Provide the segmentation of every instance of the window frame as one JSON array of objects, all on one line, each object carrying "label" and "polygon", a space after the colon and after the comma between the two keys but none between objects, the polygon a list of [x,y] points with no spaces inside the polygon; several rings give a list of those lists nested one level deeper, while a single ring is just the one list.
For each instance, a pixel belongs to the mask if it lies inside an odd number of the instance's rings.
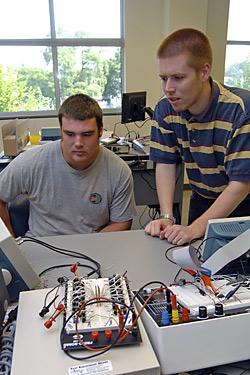
[{"label": "window frame", "polygon": [[[51,36],[46,38],[24,39],[0,39],[0,46],[23,46],[28,47],[32,46],[45,47],[50,47],[52,52],[53,71],[56,105],[56,110],[32,111],[6,112],[0,112],[0,119],[27,118],[43,118],[56,117],[60,104],[60,88],[58,74],[58,60],[57,47],[64,47],[120,47],[121,51],[121,95],[124,90],[124,50],[125,46],[124,29],[124,17],[125,11],[124,4],[124,0],[120,0],[120,38],[56,38],[54,8],[54,0],[48,0],[49,4],[50,32]],[[121,107],[118,108],[104,108],[102,113],[109,115],[121,114]]]},{"label": "window frame", "polygon": [[[226,46],[225,57],[227,53],[227,47],[231,45],[236,46],[250,46],[250,40],[245,40],[233,39],[227,39],[226,42]],[[228,27],[229,25],[229,18],[231,1],[229,1],[229,6],[228,23]],[[225,63],[224,76],[224,82],[225,84],[226,70],[226,65]],[[225,62],[226,64],[226,61]]]}]

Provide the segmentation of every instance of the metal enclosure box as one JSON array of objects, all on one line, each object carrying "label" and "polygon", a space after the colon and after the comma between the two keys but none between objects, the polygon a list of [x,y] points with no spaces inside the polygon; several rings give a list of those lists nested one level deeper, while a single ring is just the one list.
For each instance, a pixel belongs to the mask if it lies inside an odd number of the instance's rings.
[{"label": "metal enclosure box", "polygon": [[[162,327],[158,326],[147,311],[146,312],[145,308],[141,316],[143,323],[161,366],[161,372],[163,375],[189,371],[246,360],[250,358],[249,342],[250,332],[250,313],[244,313],[198,321],[197,321]],[[136,304],[139,310],[142,306],[137,299]]]}]

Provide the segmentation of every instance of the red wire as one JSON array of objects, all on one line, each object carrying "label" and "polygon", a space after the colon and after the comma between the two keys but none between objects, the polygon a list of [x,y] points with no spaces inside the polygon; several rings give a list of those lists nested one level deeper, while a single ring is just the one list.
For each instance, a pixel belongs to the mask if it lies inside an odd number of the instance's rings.
[{"label": "red wire", "polygon": [[117,345],[126,338],[131,331],[133,327],[134,327],[142,313],[146,306],[148,302],[152,299],[154,295],[161,291],[166,290],[168,289],[164,287],[159,287],[161,288],[156,289],[145,301],[142,307],[139,311],[135,319],[131,325],[128,329],[126,333],[121,337],[119,338],[116,344]]},{"label": "red wire", "polygon": [[[84,302],[79,308],[76,316],[76,320],[75,324],[76,334],[80,344],[90,351],[101,351],[107,349],[111,347],[111,344],[100,348],[92,348],[90,347],[86,344],[84,342],[80,337],[78,329],[78,320],[80,316],[80,314],[84,307],[90,302],[95,300],[97,303],[101,303],[103,300],[106,301],[111,301],[107,298],[103,297],[94,297]],[[121,311],[117,305],[116,306],[117,310],[118,308],[119,313],[121,313]],[[119,327],[118,328],[119,330]]]},{"label": "red wire", "polygon": [[[100,297],[94,297],[84,302],[80,307],[77,314],[76,319],[75,325],[76,329],[76,334],[80,344],[86,348],[87,350],[94,351],[99,351],[107,349],[111,347],[111,345],[109,345],[99,348],[92,348],[90,347],[86,344],[84,342],[80,337],[78,329],[78,320],[81,312],[86,305],[88,303],[94,300],[96,300],[100,302]],[[161,288],[156,289],[145,301],[142,307],[139,311],[136,318],[135,319],[132,323],[131,325],[125,333],[119,333],[122,335],[118,340],[115,345],[117,345],[125,339],[131,331],[133,327],[134,327],[142,313],[146,306],[148,302],[152,299],[154,295],[161,291],[169,289],[164,287],[159,287]],[[105,297],[101,297],[101,299],[107,301],[111,301]],[[117,308],[119,312],[121,312],[118,306],[116,304],[116,308]]]}]

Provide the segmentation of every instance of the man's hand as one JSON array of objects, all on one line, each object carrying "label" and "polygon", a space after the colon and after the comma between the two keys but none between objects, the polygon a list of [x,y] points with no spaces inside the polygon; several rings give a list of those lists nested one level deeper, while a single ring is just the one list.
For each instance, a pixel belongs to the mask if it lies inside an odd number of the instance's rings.
[{"label": "man's hand", "polygon": [[158,219],[150,222],[145,228],[145,232],[150,235],[159,237],[163,239],[164,238],[164,234],[162,234],[167,228],[172,226],[172,221],[169,219]]},{"label": "man's hand", "polygon": [[174,225],[170,226],[169,226],[160,233],[160,237],[161,239],[165,238],[168,242],[179,246],[179,245],[183,245],[189,243],[194,239],[198,238],[197,234],[193,230],[192,226]]}]

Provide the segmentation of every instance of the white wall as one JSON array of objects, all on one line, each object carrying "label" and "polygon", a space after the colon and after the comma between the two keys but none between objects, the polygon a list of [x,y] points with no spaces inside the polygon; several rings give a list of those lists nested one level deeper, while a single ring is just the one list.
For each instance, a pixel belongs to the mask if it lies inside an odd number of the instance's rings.
[{"label": "white wall", "polygon": [[[153,107],[156,102],[161,95],[161,90],[156,57],[156,50],[162,39],[168,34],[177,29],[185,27],[191,27],[200,29],[210,37],[213,46],[214,58],[213,77],[219,80],[223,80],[228,11],[229,0],[125,0],[125,92],[147,90],[147,105]],[[36,131],[40,128],[46,126],[58,126],[57,118],[49,119],[35,119],[31,120],[31,127]],[[112,130],[115,123],[120,121],[120,116],[104,116],[104,126],[108,129]],[[115,128],[120,136],[126,134],[126,128],[120,125]],[[149,131],[149,126],[145,127],[141,130],[141,134],[147,134]],[[132,123],[128,130],[136,129]]]}]

